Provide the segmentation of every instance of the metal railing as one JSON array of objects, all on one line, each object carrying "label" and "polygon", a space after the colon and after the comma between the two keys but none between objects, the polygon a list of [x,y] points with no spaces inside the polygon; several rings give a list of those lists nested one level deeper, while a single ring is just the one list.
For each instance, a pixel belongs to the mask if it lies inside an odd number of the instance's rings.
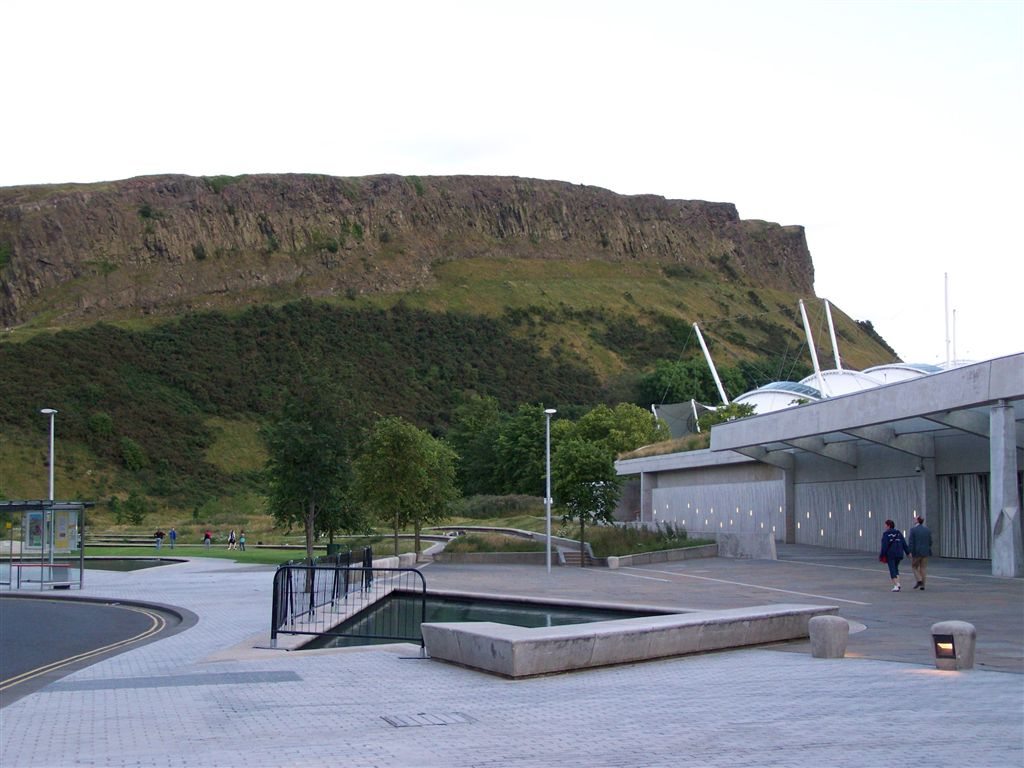
[{"label": "metal railing", "polygon": [[378,568],[352,565],[344,555],[320,558],[313,565],[290,563],[280,566],[275,574],[272,603],[271,647],[277,647],[278,635],[304,635],[364,640],[367,644],[377,642],[409,642],[423,645],[420,625],[426,618],[426,588],[424,576],[415,568]]}]

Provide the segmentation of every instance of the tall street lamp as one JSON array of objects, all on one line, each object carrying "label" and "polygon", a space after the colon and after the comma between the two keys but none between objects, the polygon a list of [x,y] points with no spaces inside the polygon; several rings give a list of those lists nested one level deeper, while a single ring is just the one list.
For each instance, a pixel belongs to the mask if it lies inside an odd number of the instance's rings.
[{"label": "tall street lamp", "polygon": [[545,409],[546,423],[546,494],[545,498],[546,518],[546,567],[549,575],[551,572],[551,506],[552,502],[551,493],[551,441],[550,434],[551,416],[556,413],[556,409]]},{"label": "tall street lamp", "polygon": [[53,509],[54,493],[54,449],[55,415],[59,412],[51,408],[44,408],[39,412],[50,416],[49,439],[49,499],[50,503],[48,513],[48,530],[47,537],[49,548],[49,559],[52,566],[53,562],[54,532],[54,513]]}]

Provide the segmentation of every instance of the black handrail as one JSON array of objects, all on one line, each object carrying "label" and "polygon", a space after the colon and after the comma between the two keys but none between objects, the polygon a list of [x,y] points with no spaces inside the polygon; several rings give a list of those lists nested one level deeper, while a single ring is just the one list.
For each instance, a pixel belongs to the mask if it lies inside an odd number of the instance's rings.
[{"label": "black handrail", "polygon": [[[275,573],[272,597],[271,646],[276,647],[278,634],[305,635],[358,638],[374,641],[414,642],[423,645],[420,625],[426,618],[426,584],[422,573],[414,568],[386,568],[360,567],[342,563],[343,557],[332,563],[320,562],[312,564],[283,564]],[[363,561],[372,562],[372,554],[365,550]],[[392,609],[387,612],[381,610],[386,603]]]}]

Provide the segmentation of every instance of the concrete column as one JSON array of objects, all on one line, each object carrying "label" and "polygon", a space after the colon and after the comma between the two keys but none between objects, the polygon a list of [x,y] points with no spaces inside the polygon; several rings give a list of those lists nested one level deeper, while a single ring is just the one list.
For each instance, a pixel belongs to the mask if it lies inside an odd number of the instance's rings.
[{"label": "concrete column", "polygon": [[657,475],[649,475],[641,470],[640,477],[640,521],[652,521],[652,481]]},{"label": "concrete column", "polygon": [[790,544],[796,544],[796,519],[795,496],[795,468],[783,469],[783,486],[785,521],[785,543]]},{"label": "concrete column", "polygon": [[[921,480],[923,487],[921,516],[925,518],[927,525],[932,532],[934,541],[941,542],[944,534],[941,528],[941,517],[939,513],[938,490],[937,476],[935,470],[935,459],[930,457],[921,459],[921,465],[923,469]],[[934,555],[938,556],[938,552],[934,551]]]},{"label": "concrete column", "polygon": [[1010,578],[1024,576],[1024,537],[1022,533],[1020,500],[1017,489],[1018,468],[1014,409],[1001,401],[990,410],[990,489],[991,555],[993,575]]}]

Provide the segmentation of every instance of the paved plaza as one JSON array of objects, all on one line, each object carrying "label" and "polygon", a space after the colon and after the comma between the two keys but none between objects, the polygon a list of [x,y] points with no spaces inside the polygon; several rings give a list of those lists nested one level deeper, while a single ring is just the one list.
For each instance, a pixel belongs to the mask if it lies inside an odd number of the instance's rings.
[{"label": "paved plaza", "polygon": [[[783,602],[836,605],[855,630],[845,659],[812,659],[807,641],[692,656],[515,681],[418,657],[412,646],[303,652],[254,650],[269,633],[272,569],[204,559],[133,572],[87,571],[84,590],[69,595],[173,605],[199,617],[193,626],[74,672],[0,708],[0,765],[7,766],[508,766],[890,766],[894,764],[998,768],[1024,765],[1024,579],[993,579],[985,562],[932,560],[927,592],[913,591],[911,575],[902,593],[889,593],[887,574],[870,554],[781,546],[778,562],[714,558],[618,570],[513,566],[426,565],[428,589],[696,608],[725,608]],[[968,620],[978,628],[977,668],[944,673],[934,669],[928,628],[937,620]]]}]

